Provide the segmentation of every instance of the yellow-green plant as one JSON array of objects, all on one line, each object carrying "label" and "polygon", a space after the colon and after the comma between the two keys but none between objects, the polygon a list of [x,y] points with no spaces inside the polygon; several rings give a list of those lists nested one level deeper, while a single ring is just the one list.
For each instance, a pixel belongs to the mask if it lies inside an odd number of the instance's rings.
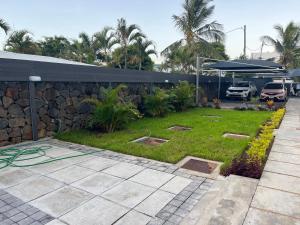
[{"label": "yellow-green plant", "polygon": [[272,115],[271,119],[265,125],[261,126],[261,130],[257,138],[252,141],[249,148],[246,152],[249,157],[249,161],[257,161],[262,165],[266,159],[267,151],[269,148],[273,140],[273,130],[279,126],[282,119],[285,113],[285,109],[280,109],[275,112]]}]

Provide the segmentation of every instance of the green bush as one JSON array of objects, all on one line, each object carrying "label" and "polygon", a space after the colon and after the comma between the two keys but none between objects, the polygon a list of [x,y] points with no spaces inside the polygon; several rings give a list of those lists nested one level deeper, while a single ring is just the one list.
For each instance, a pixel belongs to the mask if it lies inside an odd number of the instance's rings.
[{"label": "green bush", "polygon": [[124,85],[120,85],[114,89],[110,88],[106,89],[102,88],[100,90],[102,96],[102,100],[94,99],[87,99],[83,101],[91,104],[95,106],[90,119],[88,123],[88,127],[94,129],[99,129],[106,132],[110,133],[115,131],[121,129],[125,128],[128,123],[132,120],[134,120],[140,117],[139,111],[137,110],[136,106],[132,103],[124,92],[127,87]]},{"label": "green bush", "polygon": [[187,81],[181,81],[175,88],[170,91],[170,96],[171,102],[174,107],[176,111],[184,111],[191,107],[195,106],[195,90],[194,86],[190,85]]},{"label": "green bush", "polygon": [[166,92],[165,90],[159,88],[155,88],[152,95],[146,96],[144,98],[144,103],[145,111],[146,115],[153,117],[162,117],[166,115],[169,112],[173,110],[173,107],[170,102],[170,97]]}]

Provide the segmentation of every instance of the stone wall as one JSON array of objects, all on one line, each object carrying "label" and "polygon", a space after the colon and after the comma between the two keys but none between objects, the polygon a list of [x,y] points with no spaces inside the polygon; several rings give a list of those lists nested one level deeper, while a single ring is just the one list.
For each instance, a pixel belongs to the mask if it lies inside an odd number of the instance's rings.
[{"label": "stone wall", "polygon": [[[65,131],[79,128],[83,126],[90,112],[90,107],[86,104],[82,104],[81,102],[84,98],[91,97],[98,97],[100,84],[90,83],[84,84],[80,83],[44,82],[36,83],[36,101],[38,121],[38,134],[39,138],[53,135],[54,132],[61,131]],[[0,85],[0,146],[32,139],[31,123],[28,82],[2,82]]]}]

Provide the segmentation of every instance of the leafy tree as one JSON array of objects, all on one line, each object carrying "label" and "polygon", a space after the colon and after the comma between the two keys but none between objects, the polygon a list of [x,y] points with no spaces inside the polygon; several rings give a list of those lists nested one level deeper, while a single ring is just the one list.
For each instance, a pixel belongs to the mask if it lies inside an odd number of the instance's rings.
[{"label": "leafy tree", "polygon": [[120,45],[124,55],[124,68],[127,69],[128,55],[128,49],[129,45],[133,43],[136,39],[140,37],[144,37],[144,36],[141,32],[140,28],[135,24],[132,24],[128,26],[126,20],[123,18],[122,18],[118,20],[118,22],[115,34],[116,42]]},{"label": "leafy tree", "polygon": [[[137,70],[141,67],[142,70],[146,70],[149,71],[153,70],[154,64],[153,60],[148,56],[143,54],[142,62],[140,62],[140,58],[139,56],[140,52],[137,47],[133,44],[129,46],[128,45],[127,56],[127,68]],[[123,49],[120,47],[121,48],[116,48],[112,54],[112,60],[109,65],[112,67],[119,68],[125,68],[125,63],[124,59],[125,57]]]},{"label": "leafy tree", "polygon": [[5,33],[6,35],[10,29],[10,26],[7,24],[9,23],[7,23],[2,19],[0,19],[0,27]]},{"label": "leafy tree", "polygon": [[105,27],[101,30],[103,31],[98,32],[93,35],[93,48],[95,49],[97,57],[100,61],[105,61],[103,62],[109,63],[111,56],[111,52],[112,48],[117,42],[115,38],[114,39],[114,34],[110,31],[112,31],[112,28],[108,27]]},{"label": "leafy tree", "polygon": [[13,52],[29,54],[39,54],[40,51],[38,46],[34,41],[30,32],[26,30],[21,30],[19,31],[15,31],[10,34],[6,42],[5,46],[5,50]]},{"label": "leafy tree", "polygon": [[38,43],[41,49],[41,54],[45,56],[48,56],[62,58],[68,58],[68,52],[70,49],[70,45],[71,45],[68,39],[62,36],[55,36],[53,37],[45,37],[44,40],[43,40]]},{"label": "leafy tree", "polygon": [[291,22],[284,28],[283,26],[279,25],[275,25],[274,28],[277,32],[278,34],[278,38],[276,39],[269,36],[264,36],[263,35],[262,40],[273,45],[278,53],[280,53],[280,60],[279,62],[285,66],[287,68],[292,68],[296,67],[299,62],[300,58],[300,50],[299,46],[300,36],[300,26],[294,23],[295,22]]}]

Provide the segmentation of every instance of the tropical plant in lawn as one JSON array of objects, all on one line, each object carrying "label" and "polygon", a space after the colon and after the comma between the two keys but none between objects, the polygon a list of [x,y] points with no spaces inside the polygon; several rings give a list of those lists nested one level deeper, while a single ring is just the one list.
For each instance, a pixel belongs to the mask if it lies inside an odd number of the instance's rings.
[{"label": "tropical plant in lawn", "polygon": [[106,89],[101,87],[101,94],[102,98],[101,100],[95,99],[88,99],[84,100],[85,103],[89,103],[95,106],[94,110],[87,126],[94,129],[99,129],[109,133],[113,132],[117,130],[125,128],[128,123],[133,120],[140,118],[139,112],[134,104],[127,97],[124,93],[126,86],[124,85],[120,85],[114,89],[110,88]]},{"label": "tropical plant in lawn", "polygon": [[41,52],[42,55],[47,56],[62,58],[68,58],[68,52],[70,49],[70,45],[71,45],[68,39],[62,36],[56,36],[52,37],[46,37],[41,41],[37,44],[40,46]]},{"label": "tropical plant in lawn", "polygon": [[155,48],[154,44],[152,41],[145,39],[141,37],[138,37],[135,41],[134,45],[132,45],[136,48],[137,54],[135,58],[136,58],[136,62],[138,63],[138,69],[141,70],[142,70],[142,63],[145,59],[151,55],[157,55],[157,53],[154,48]]},{"label": "tropical plant in lawn", "polygon": [[275,48],[276,51],[280,54],[280,58],[279,62],[285,66],[287,68],[294,68],[298,66],[299,66],[300,58],[300,46],[299,48],[300,40],[300,26],[294,23],[295,22],[291,22],[284,28],[283,26],[279,25],[275,25],[274,28],[277,32],[278,34],[278,38],[273,38],[269,36],[264,36],[262,37],[262,41],[266,43],[272,44]]},{"label": "tropical plant in lawn", "polygon": [[2,19],[0,17],[0,27],[5,33],[6,35],[10,29],[10,27],[7,22],[6,22]]},{"label": "tropical plant in lawn", "polygon": [[165,90],[159,88],[155,88],[152,95],[148,95],[144,97],[144,103],[145,111],[148,116],[155,117],[162,117],[173,110],[173,106],[172,106],[170,101],[170,97]]},{"label": "tropical plant in lawn", "polygon": [[195,105],[195,90],[194,86],[190,85],[187,81],[181,81],[175,88],[170,91],[171,101],[176,111],[183,111]]},{"label": "tropical plant in lawn", "polygon": [[116,39],[114,38],[114,34],[111,27],[104,27],[101,31],[94,34],[93,37],[93,48],[95,49],[97,57],[100,61],[105,61],[103,62],[108,63],[110,61],[111,55],[111,50],[113,46],[117,43]]},{"label": "tropical plant in lawn", "polygon": [[136,39],[140,37],[144,37],[145,36],[142,34],[140,29],[136,24],[132,24],[128,26],[126,20],[123,18],[122,18],[118,20],[118,22],[115,34],[116,41],[121,47],[124,53],[124,68],[127,69],[128,51],[128,46],[133,43]]},{"label": "tropical plant in lawn", "polygon": [[38,46],[34,41],[30,32],[26,30],[21,30],[19,31],[15,31],[10,34],[5,44],[5,50],[13,52],[29,54],[38,54],[40,50]]}]

